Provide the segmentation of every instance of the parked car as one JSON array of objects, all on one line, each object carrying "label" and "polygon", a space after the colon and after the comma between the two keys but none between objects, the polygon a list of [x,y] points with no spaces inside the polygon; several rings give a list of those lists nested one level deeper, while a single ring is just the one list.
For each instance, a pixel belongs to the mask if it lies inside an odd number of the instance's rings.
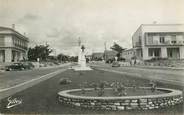
[{"label": "parked car", "polygon": [[111,64],[112,62],[113,64],[113,59],[109,59],[104,62]]},{"label": "parked car", "polygon": [[112,67],[120,67],[120,64],[117,62],[113,62],[112,65]]},{"label": "parked car", "polygon": [[23,70],[27,68],[21,63],[14,63],[11,65],[9,65],[5,67],[6,72],[7,71],[16,70]]},{"label": "parked car", "polygon": [[22,63],[26,70],[27,69],[33,69],[34,67],[34,65],[30,62],[24,62]]}]

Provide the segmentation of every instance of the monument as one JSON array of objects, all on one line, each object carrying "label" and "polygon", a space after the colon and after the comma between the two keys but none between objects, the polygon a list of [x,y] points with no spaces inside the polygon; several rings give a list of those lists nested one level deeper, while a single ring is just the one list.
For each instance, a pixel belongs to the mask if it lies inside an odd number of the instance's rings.
[{"label": "monument", "polygon": [[81,45],[81,42],[79,37],[79,48],[78,61],[78,65],[75,67],[74,68],[75,71],[79,71],[92,70],[91,68],[86,65],[85,51],[85,49],[84,45]]}]

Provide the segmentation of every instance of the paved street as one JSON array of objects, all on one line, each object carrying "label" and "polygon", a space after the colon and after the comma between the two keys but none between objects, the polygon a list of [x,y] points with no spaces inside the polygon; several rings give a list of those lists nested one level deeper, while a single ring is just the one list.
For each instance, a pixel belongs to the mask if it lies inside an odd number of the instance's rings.
[{"label": "paved street", "polygon": [[[136,81],[136,84],[140,85],[140,86],[149,84],[149,80],[130,75],[125,75],[119,74],[112,72],[106,72],[101,70],[97,70],[100,68],[96,68],[96,69],[92,71],[76,72],[72,70],[68,70],[59,74],[54,77],[51,78],[36,85],[25,90],[15,94],[10,97],[20,99],[22,100],[22,104],[13,107],[8,109],[6,107],[8,103],[7,98],[1,100],[0,105],[0,112],[3,113],[18,113],[16,114],[25,113],[39,113],[44,114],[48,113],[57,114],[69,114],[67,113],[74,114],[121,114],[142,115],[150,115],[154,114],[159,115],[159,114],[164,115],[182,115],[183,113],[183,104],[178,105],[170,107],[163,109],[159,109],[142,111],[138,110],[128,111],[115,111],[117,112],[111,111],[93,110],[78,108],[73,108],[69,106],[64,105],[58,102],[57,96],[57,92],[63,90],[75,88],[79,88],[80,83],[85,82],[95,82],[104,81],[104,80],[109,82],[116,81],[121,81],[124,83],[130,82],[134,80]],[[183,86],[171,84],[167,84],[160,82],[158,84],[159,87],[164,87],[178,89],[182,90]],[[66,78],[66,77],[72,80],[72,83],[67,85],[60,85],[59,83],[59,79],[62,78]]]},{"label": "paved street", "polygon": [[111,64],[104,64],[100,63],[102,64],[94,64],[92,65],[100,69],[113,72],[126,74],[131,75],[135,75],[135,76],[147,79],[150,79],[158,81],[162,81],[162,82],[171,84],[184,86],[184,70],[180,69],[176,70],[172,69],[164,69],[152,68],[148,68],[144,67],[146,68],[132,67],[111,67]]},{"label": "paved street", "polygon": [[35,78],[37,78],[43,75],[45,75],[49,73],[53,72],[66,66],[70,64],[63,64],[63,65],[52,67],[48,67],[36,69],[31,70],[19,71],[7,71],[0,73],[0,89],[8,88],[24,82],[31,80]]}]

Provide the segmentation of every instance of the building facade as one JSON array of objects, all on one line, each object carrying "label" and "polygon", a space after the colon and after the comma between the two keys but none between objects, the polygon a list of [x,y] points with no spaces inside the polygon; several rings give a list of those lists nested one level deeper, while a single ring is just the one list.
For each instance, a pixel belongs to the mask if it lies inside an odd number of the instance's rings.
[{"label": "building facade", "polygon": [[136,51],[135,54],[138,59],[147,60],[149,60],[153,58],[158,58],[177,59],[184,59],[184,25],[182,24],[142,24],[133,35],[132,37],[132,41],[133,47],[135,50]]},{"label": "building facade", "polygon": [[122,50],[121,57],[125,59],[125,61],[130,61],[134,58],[136,53],[134,48],[130,48],[132,49],[127,49],[123,51]]},{"label": "building facade", "polygon": [[104,53],[104,58],[106,61],[110,59],[115,59],[115,57],[117,57],[118,52],[113,50],[105,50]]},{"label": "building facade", "polygon": [[27,57],[28,44],[29,40],[28,38],[14,30],[15,29],[4,27],[0,27],[0,62],[15,62],[26,59]]},{"label": "building facade", "polygon": [[92,53],[91,59],[95,61],[98,61],[103,60],[104,56],[104,53],[102,52],[94,52],[96,53]]}]

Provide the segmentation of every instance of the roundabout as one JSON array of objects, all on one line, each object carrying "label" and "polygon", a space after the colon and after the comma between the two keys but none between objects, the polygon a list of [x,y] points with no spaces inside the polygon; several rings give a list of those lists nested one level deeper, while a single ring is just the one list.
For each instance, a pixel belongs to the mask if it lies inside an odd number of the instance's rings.
[{"label": "roundabout", "polygon": [[[140,91],[136,91],[131,87],[126,87],[127,91],[127,95],[125,96],[114,96],[111,91],[112,90],[114,89],[110,88],[105,88],[104,91],[104,95],[100,96],[97,95],[93,92],[95,92],[93,88],[85,88],[86,93],[82,93],[82,89],[76,89],[66,90],[58,92],[59,100],[61,103],[73,106],[74,107],[78,107],[94,109],[113,110],[127,110],[138,109],[142,110],[153,109],[162,108],[170,106],[173,106],[177,104],[182,103],[183,99],[182,95],[182,91],[173,89],[165,88],[156,88],[156,92],[151,92],[151,88],[149,87],[140,87],[138,90]],[[136,92],[140,92],[141,93],[136,93]],[[135,93],[131,93],[131,92],[135,92]]]}]

